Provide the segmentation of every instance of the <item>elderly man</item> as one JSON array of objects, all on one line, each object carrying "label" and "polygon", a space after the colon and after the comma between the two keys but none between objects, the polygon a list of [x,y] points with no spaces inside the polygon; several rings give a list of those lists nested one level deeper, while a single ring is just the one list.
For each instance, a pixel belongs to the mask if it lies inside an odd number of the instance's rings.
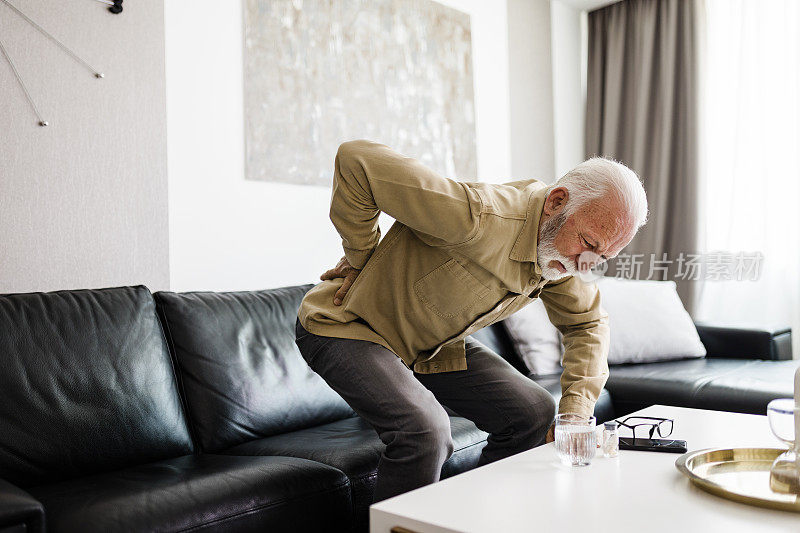
[{"label": "elderly man", "polygon": [[[467,336],[541,298],[552,322],[562,333],[565,346],[558,411],[590,415],[608,376],[609,325],[596,285],[582,282],[576,274],[615,256],[631,240],[648,215],[645,193],[635,173],[620,163],[601,158],[587,160],[550,186],[533,179],[497,184],[457,181],[443,177],[425,166],[378,143],[358,139],[340,145],[335,161],[330,217],[342,240],[344,256],[303,299],[297,317],[296,342],[306,362],[374,428],[386,446],[380,459],[373,501],[378,501],[439,480],[441,466],[454,453],[449,417],[443,406],[472,421],[490,435],[478,461],[479,466],[553,440],[554,400],[546,390],[518,372],[503,358]],[[378,219],[381,210],[397,220],[382,239]]]}]

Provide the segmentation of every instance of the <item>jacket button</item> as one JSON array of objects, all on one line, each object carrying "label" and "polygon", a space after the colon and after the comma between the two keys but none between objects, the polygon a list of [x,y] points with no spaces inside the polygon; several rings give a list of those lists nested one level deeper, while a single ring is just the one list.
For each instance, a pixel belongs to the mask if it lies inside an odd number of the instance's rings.
[{"label": "jacket button", "polygon": [[439,365],[438,364],[434,364],[433,367],[434,369],[438,369],[439,367]]},{"label": "jacket button", "polygon": [[534,284],[538,282],[537,281],[536,278],[531,278],[529,281],[530,284]]}]

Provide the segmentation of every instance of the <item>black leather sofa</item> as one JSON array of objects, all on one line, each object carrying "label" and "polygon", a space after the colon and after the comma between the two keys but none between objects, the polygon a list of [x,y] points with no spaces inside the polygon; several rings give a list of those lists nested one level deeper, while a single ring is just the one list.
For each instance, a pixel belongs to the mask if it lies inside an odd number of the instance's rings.
[{"label": "black leather sofa", "polygon": [[[718,327],[699,323],[694,325],[708,353],[705,358],[646,363],[611,365],[609,378],[595,407],[595,414],[598,422],[616,418],[651,405],[658,404],[765,415],[767,404],[774,398],[793,397],[793,375],[800,362],[792,358],[791,331],[788,327],[771,329]],[[501,321],[477,332],[473,336],[500,354],[520,371],[550,391],[556,399],[560,397],[560,375],[535,376],[530,374],[514,348]]]},{"label": "black leather sofa", "polygon": [[[377,463],[383,446],[374,431],[306,365],[294,343],[294,323],[299,301],[312,284],[251,292],[150,293],[144,286],[22,294],[0,295],[0,533],[56,531],[365,531]],[[738,331],[700,327],[710,358],[615,368],[597,407],[598,419],[605,420],[646,404],[665,403],[761,413],[770,398],[791,395],[790,382],[796,363],[789,358],[789,332]],[[474,468],[487,435],[467,420],[450,413],[456,451],[443,467],[444,478]],[[474,335],[524,371],[499,323]],[[557,375],[536,379],[557,397],[559,392]]]}]

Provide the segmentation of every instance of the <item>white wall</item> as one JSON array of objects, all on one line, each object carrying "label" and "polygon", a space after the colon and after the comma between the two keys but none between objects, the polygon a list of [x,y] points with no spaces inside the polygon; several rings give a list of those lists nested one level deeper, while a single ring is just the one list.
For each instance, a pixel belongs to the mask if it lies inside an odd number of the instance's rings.
[{"label": "white wall", "polygon": [[[275,287],[317,281],[320,273],[334,265],[342,255],[341,240],[327,217],[331,188],[245,181],[242,103],[242,2],[194,1],[190,10],[177,0],[165,0],[169,195],[170,279],[171,290],[240,290]],[[510,153],[507,18],[505,1],[447,0],[446,4],[472,14],[472,22],[479,179],[490,181],[511,180]],[[385,234],[391,220],[383,214],[380,223]]]},{"label": "white wall", "polygon": [[536,178],[549,182],[554,178],[553,89],[551,50],[551,25],[550,4],[549,0],[508,0],[509,83],[511,114],[511,169],[514,179]]},{"label": "white wall", "polygon": [[515,179],[532,177],[552,182],[585,159],[584,140],[585,91],[583,76],[582,56],[585,55],[582,22],[586,15],[582,8],[558,0],[508,0],[509,82],[511,117],[510,122],[511,171]]},{"label": "white wall", "polygon": [[584,134],[585,126],[585,82],[584,78],[586,46],[584,37],[586,12],[571,5],[555,0],[551,3],[552,43],[552,69],[553,91],[555,176],[560,177],[586,159]]},{"label": "white wall", "polygon": [[[177,0],[152,0],[134,2],[119,16],[110,15],[100,3],[63,3],[55,7],[31,0],[19,0],[16,4],[107,73],[100,82],[1,6],[0,33],[51,125],[40,129],[5,61],[0,60],[0,227],[0,292],[17,292],[146,283],[152,290],[246,289],[312,282],[341,256],[340,240],[328,218],[330,188],[245,181],[243,175],[242,59],[242,3],[198,0],[188,9]],[[561,40],[550,31],[547,0],[492,0],[440,0],[472,15],[472,23],[479,180],[497,182],[526,177],[551,178],[565,129],[554,130],[552,114],[560,125],[558,105],[561,70],[552,71],[548,48]],[[382,214],[381,225],[386,231],[392,219]],[[512,74],[509,64],[523,67]]]},{"label": "white wall", "polygon": [[0,257],[0,292],[23,292],[145,284],[152,290],[166,289],[169,283],[168,240],[163,1],[143,0],[126,3],[123,14],[112,15],[98,2],[43,2],[35,0],[15,0],[13,4],[106,75],[100,80],[13,12],[7,5],[0,3],[0,35],[40,111],[51,125],[41,128],[4,56],[0,55]]},{"label": "white wall", "polygon": [[478,180],[489,182],[498,182],[509,181],[512,174],[511,165],[510,119],[512,106],[510,102],[509,85],[509,69],[508,24],[506,0],[494,0],[490,3],[483,0],[436,0],[443,4],[470,13],[473,48],[473,69],[476,115],[476,134],[478,169]]}]

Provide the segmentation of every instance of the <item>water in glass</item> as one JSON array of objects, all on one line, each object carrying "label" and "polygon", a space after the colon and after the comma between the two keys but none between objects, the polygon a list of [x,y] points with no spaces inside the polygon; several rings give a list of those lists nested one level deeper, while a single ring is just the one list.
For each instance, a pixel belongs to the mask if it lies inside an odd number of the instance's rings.
[{"label": "water in glass", "polygon": [[571,421],[564,423],[557,423],[555,429],[555,446],[558,457],[563,463],[573,466],[580,466],[589,465],[596,452],[596,439],[594,422],[585,421]]}]

